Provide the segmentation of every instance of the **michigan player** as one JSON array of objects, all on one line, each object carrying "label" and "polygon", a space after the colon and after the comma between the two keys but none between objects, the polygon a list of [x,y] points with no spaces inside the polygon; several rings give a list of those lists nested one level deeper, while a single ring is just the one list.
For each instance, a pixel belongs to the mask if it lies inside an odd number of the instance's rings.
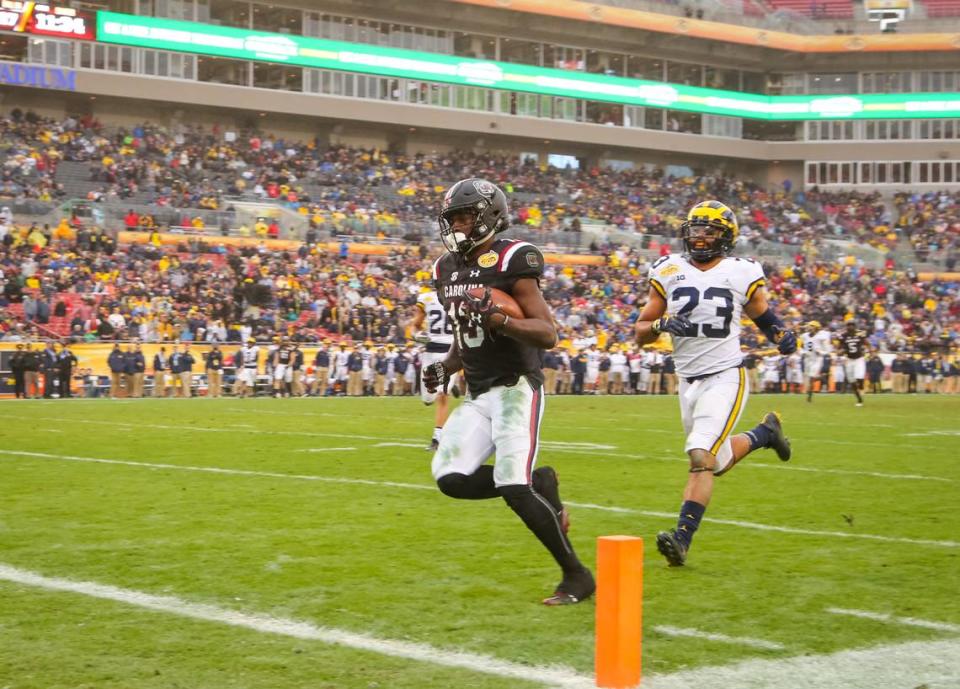
[{"label": "michigan player", "polygon": [[[591,596],[595,589],[593,574],[580,562],[567,535],[568,517],[560,498],[556,473],[551,467],[534,468],[539,448],[539,429],[544,407],[542,353],[558,343],[554,318],[539,288],[545,262],[540,251],[530,243],[496,237],[508,227],[509,215],[504,192],[486,180],[468,179],[457,182],[445,193],[439,218],[440,234],[447,251],[434,265],[433,276],[442,302],[453,322],[454,342],[444,359],[427,367],[423,380],[428,390],[444,389],[451,373],[463,369],[468,388],[467,398],[449,417],[431,466],[439,490],[450,497],[467,500],[502,498],[549,552],[562,570],[562,580],[544,605],[575,604]],[[489,288],[501,289],[514,297],[525,317],[511,318],[493,303]],[[476,287],[486,290],[482,299],[467,293]],[[495,464],[486,462],[494,454]]]},{"label": "michigan player", "polygon": [[751,259],[729,257],[739,232],[735,216],[729,208],[715,200],[694,205],[680,229],[685,253],[665,255],[650,267],[650,294],[636,327],[637,340],[643,345],[656,341],[663,332],[673,337],[675,367],[680,380],[679,393],[682,423],[687,436],[685,446],[691,463],[676,530],[657,534],[657,548],[672,566],[684,565],[693,538],[711,498],[715,477],[724,474],[748,453],[761,448],[773,448],[782,461],[790,459],[791,449],[775,412],[766,413],[761,423],[746,433],[731,435],[747,402],[749,390],[740,347],[740,312],[745,312],[783,355],[797,351],[796,337],[768,307],[762,267]]},{"label": "michigan player", "polygon": [[803,363],[807,389],[807,401],[812,403],[813,389],[813,383],[821,377],[824,358],[832,353],[832,337],[830,331],[823,328],[818,321],[810,321],[806,327],[806,333],[802,339],[802,343],[804,355]]},{"label": "michigan player", "polygon": [[[418,297],[413,318],[409,324],[415,341],[425,346],[425,351],[420,355],[421,375],[431,364],[444,359],[453,342],[453,326],[435,290],[428,290],[421,293]],[[435,404],[435,423],[431,443],[425,448],[434,452],[438,448],[443,426],[449,414],[448,396],[444,391],[429,392],[421,379],[421,399],[425,405]],[[459,395],[458,381],[455,376],[451,379],[448,389],[455,397]]]},{"label": "michigan player", "polygon": [[863,407],[862,391],[866,374],[866,361],[865,354],[867,350],[867,344],[866,339],[862,332],[858,332],[855,321],[851,320],[846,323],[845,331],[840,338],[840,347],[845,358],[843,366],[845,379],[857,398],[856,407]]}]

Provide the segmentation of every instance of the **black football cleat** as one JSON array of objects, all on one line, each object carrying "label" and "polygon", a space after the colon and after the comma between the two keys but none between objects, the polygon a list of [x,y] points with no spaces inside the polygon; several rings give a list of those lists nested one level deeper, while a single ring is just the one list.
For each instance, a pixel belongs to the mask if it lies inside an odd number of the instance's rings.
[{"label": "black football cleat", "polygon": [[590,570],[585,567],[576,573],[564,576],[553,595],[543,600],[543,604],[549,606],[555,606],[570,605],[582,602],[592,596],[596,588],[595,580]]},{"label": "black football cleat", "polygon": [[784,434],[781,422],[780,414],[776,412],[768,412],[760,423],[772,431],[772,437],[769,447],[775,451],[781,461],[787,461],[791,458],[792,450],[789,440]]},{"label": "black football cleat", "polygon": [[659,532],[656,539],[658,551],[665,557],[669,565],[673,567],[684,566],[687,555],[687,549],[677,538],[675,530]]},{"label": "black football cleat", "polygon": [[546,466],[534,470],[534,489],[549,502],[558,515],[562,531],[565,535],[569,531],[570,523],[569,511],[563,505],[559,495],[559,482],[558,475],[552,467]]}]

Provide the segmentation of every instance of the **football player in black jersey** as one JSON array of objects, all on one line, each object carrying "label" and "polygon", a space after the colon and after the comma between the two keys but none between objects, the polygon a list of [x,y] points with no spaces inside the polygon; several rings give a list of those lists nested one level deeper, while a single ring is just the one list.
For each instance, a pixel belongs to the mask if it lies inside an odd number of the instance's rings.
[{"label": "football player in black jersey", "polygon": [[840,347],[845,357],[844,366],[844,375],[845,379],[857,398],[856,406],[863,406],[862,390],[866,373],[866,339],[862,333],[858,332],[856,322],[851,320],[846,323],[845,331],[840,338]]},{"label": "football player in black jersey", "polygon": [[[454,325],[454,342],[444,359],[426,367],[422,380],[429,391],[444,390],[453,374],[463,368],[468,390],[467,399],[448,418],[432,463],[433,475],[442,493],[457,499],[484,499],[502,497],[552,555],[562,570],[562,580],[545,605],[575,604],[591,596],[596,588],[592,574],[579,560],[567,536],[569,517],[560,499],[556,472],[548,466],[535,469],[543,402],[542,352],[556,346],[557,334],[552,314],[542,295],[539,283],[545,261],[539,250],[529,243],[496,237],[509,226],[505,194],[493,184],[483,179],[464,179],[456,183],[445,193],[438,221],[446,253],[434,263],[433,278],[440,300]],[[493,303],[488,288],[497,288],[512,295],[526,317],[511,318]],[[468,290],[485,288],[482,299],[469,295]],[[485,464],[491,455],[496,457],[494,465]]]}]

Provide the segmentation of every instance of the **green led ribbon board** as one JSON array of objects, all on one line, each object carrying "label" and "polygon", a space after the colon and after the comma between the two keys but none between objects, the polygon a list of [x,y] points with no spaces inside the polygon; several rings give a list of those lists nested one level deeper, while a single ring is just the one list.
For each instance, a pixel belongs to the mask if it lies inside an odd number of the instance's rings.
[{"label": "green led ribbon board", "polygon": [[768,96],[468,58],[362,44],[101,11],[97,13],[97,38],[100,42],[228,58],[288,64],[296,66],[540,94],[646,107],[665,108],[708,114],[777,121],[938,118],[960,117],[960,93],[799,96]]}]

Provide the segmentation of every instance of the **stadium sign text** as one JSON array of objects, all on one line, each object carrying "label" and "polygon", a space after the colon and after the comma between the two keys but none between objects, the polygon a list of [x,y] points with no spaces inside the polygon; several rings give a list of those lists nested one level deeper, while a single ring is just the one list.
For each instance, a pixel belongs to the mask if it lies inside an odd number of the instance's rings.
[{"label": "stadium sign text", "polygon": [[888,119],[960,117],[960,93],[886,94],[819,96],[771,96],[508,63],[362,44],[102,11],[97,13],[97,35],[100,42],[239,59],[282,63],[310,68],[371,74],[389,77],[526,92],[545,95],[764,120],[797,120]]},{"label": "stadium sign text", "polygon": [[72,91],[76,91],[76,71],[59,68],[23,65],[18,63],[0,62],[0,84],[8,85],[23,86]]}]

